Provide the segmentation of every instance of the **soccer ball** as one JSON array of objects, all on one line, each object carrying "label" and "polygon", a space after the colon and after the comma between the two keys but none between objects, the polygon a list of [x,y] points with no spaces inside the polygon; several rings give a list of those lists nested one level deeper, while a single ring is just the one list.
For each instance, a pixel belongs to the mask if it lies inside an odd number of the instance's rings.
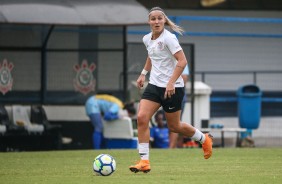
[{"label": "soccer ball", "polygon": [[111,155],[107,154],[99,154],[95,159],[93,163],[93,170],[96,175],[104,176],[108,176],[112,174],[116,169],[116,162],[114,158]]}]

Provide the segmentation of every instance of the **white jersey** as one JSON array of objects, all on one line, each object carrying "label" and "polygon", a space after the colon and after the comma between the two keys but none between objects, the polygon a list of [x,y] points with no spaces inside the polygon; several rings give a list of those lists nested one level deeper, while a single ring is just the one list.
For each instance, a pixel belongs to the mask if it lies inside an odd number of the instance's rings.
[{"label": "white jersey", "polygon": [[[175,35],[168,31],[169,30],[164,29],[164,30],[160,36],[155,40],[151,40],[152,34],[152,32],[148,34],[143,37],[143,41],[147,49],[149,58],[151,59],[152,67],[150,73],[149,83],[157,86],[166,88],[167,84],[169,81],[173,73],[177,63],[178,62],[173,55],[182,49]],[[175,87],[184,87],[184,82],[181,76],[176,80],[175,85]]]}]

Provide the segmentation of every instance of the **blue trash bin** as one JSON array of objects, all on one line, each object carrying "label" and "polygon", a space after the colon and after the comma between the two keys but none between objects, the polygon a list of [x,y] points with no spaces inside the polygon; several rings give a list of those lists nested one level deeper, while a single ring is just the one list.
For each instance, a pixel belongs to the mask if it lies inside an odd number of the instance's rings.
[{"label": "blue trash bin", "polygon": [[240,87],[237,92],[238,100],[238,111],[239,123],[241,128],[253,129],[257,129],[259,126],[261,114],[261,99],[262,93],[259,87],[255,85],[246,85],[241,87]]}]

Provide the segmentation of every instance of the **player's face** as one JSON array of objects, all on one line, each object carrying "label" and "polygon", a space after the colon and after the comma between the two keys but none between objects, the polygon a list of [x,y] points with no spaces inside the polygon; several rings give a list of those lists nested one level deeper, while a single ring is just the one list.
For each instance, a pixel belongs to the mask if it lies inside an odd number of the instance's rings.
[{"label": "player's face", "polygon": [[165,18],[162,12],[155,10],[157,11],[152,11],[150,14],[148,23],[149,23],[150,26],[153,33],[158,34],[159,32],[159,34],[163,31],[165,22]]}]

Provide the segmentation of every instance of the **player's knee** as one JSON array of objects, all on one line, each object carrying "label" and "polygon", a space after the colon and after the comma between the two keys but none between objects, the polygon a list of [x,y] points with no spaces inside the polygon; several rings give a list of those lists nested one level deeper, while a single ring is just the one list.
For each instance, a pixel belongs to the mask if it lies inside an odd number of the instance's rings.
[{"label": "player's knee", "polygon": [[176,124],[168,124],[168,127],[171,132],[178,133],[180,132],[180,126]]},{"label": "player's knee", "polygon": [[149,119],[148,121],[144,114],[143,115],[139,113],[138,112],[137,118],[138,126],[147,126],[149,121]]},{"label": "player's knee", "polygon": [[169,129],[171,132],[178,133],[178,128],[175,126],[169,126]]}]

